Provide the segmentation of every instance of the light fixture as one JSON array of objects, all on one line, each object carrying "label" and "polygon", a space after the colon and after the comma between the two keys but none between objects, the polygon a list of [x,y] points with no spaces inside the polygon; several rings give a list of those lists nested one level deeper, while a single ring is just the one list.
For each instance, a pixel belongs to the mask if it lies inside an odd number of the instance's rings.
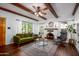
[{"label": "light fixture", "polygon": [[43,16],[41,12],[35,12],[34,14],[37,16]]},{"label": "light fixture", "polygon": [[37,16],[40,16],[35,12],[34,14]]},{"label": "light fixture", "polygon": [[41,12],[37,13],[42,16],[43,16]]}]

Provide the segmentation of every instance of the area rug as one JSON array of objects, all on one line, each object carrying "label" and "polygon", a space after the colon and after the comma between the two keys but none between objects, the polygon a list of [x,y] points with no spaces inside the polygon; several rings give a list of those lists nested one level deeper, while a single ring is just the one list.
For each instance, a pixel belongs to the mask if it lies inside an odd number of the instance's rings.
[{"label": "area rug", "polygon": [[45,51],[39,50],[41,49],[33,48],[28,49],[30,50],[25,51],[26,54],[30,56],[48,56],[48,53]]},{"label": "area rug", "polygon": [[[57,48],[57,45],[54,45],[51,41],[50,43],[48,42],[49,43],[45,46],[40,46],[36,44],[35,43],[30,45],[31,46],[21,46],[23,47],[19,48],[26,53],[26,55],[33,56],[53,56]],[[22,48],[23,49],[21,49],[21,48]]]}]

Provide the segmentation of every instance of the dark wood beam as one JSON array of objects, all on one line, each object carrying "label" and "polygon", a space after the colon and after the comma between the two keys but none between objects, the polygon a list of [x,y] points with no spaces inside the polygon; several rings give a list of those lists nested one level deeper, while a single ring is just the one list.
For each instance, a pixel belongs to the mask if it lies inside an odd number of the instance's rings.
[{"label": "dark wood beam", "polygon": [[0,7],[0,10],[3,10],[14,14],[27,18],[37,21],[38,21],[38,20],[25,15],[19,13],[8,9],[6,8]]},{"label": "dark wood beam", "polygon": [[[28,12],[34,15],[34,12],[30,9],[26,7],[19,3],[10,3],[13,5],[22,9],[23,10]],[[45,20],[48,19],[42,16],[38,16],[41,18]]]},{"label": "dark wood beam", "polygon": [[72,14],[74,16],[79,6],[79,3],[76,3],[75,7]]},{"label": "dark wood beam", "polygon": [[33,11],[19,3],[11,3],[11,4],[24,10],[33,14]]},{"label": "dark wood beam", "polygon": [[58,17],[58,16],[55,11],[53,7],[50,3],[45,3],[46,6],[57,19]]}]

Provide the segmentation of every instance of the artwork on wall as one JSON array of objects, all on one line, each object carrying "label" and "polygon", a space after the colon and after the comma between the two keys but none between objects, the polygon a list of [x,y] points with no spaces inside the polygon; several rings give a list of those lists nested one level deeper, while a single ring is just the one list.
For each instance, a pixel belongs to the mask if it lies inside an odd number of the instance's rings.
[{"label": "artwork on wall", "polygon": [[54,25],[54,23],[53,22],[49,22],[48,25],[49,27],[53,27]]},{"label": "artwork on wall", "polygon": [[16,19],[16,21],[21,21],[18,19]]}]

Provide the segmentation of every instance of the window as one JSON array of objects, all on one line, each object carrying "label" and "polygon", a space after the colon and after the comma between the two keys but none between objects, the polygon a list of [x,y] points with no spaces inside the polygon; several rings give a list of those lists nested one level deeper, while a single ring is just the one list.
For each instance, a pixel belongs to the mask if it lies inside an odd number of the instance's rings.
[{"label": "window", "polygon": [[22,24],[22,33],[27,33],[31,32],[32,34],[32,23],[27,22],[23,21]]},{"label": "window", "polygon": [[32,23],[28,23],[28,32],[31,32],[32,34]]}]

